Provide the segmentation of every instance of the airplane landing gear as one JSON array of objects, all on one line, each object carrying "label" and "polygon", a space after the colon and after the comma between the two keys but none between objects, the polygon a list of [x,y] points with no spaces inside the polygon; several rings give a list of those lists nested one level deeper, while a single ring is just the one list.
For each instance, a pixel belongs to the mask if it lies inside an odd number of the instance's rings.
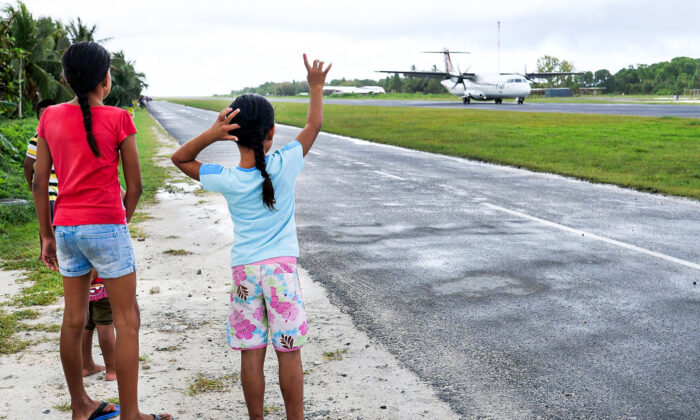
[{"label": "airplane landing gear", "polygon": [[470,102],[470,97],[466,96],[463,99],[463,104],[469,104]]},{"label": "airplane landing gear", "polygon": [[494,100],[495,104],[501,104],[502,102],[502,98],[499,98]]},{"label": "airplane landing gear", "polygon": [[518,98],[517,100],[517,104],[522,105],[524,103],[524,99],[526,98]]}]

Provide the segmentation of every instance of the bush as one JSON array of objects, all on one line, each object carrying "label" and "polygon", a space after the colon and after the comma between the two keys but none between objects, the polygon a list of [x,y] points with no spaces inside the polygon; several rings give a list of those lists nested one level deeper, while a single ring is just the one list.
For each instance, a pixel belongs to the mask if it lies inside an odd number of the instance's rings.
[{"label": "bush", "polygon": [[24,156],[28,142],[35,133],[38,122],[36,118],[26,118],[19,120],[7,120],[0,122],[0,157],[3,163],[10,161],[20,163],[24,160]]},{"label": "bush", "polygon": [[5,198],[19,198],[31,200],[31,193],[27,187],[23,172],[22,164],[25,155],[28,142],[35,133],[37,122],[36,118],[28,118],[20,120],[6,120],[0,122],[0,199]]},{"label": "bush", "polygon": [[35,219],[35,211],[32,202],[29,202],[25,204],[0,204],[0,233],[4,232],[9,225],[18,225],[23,224]]}]

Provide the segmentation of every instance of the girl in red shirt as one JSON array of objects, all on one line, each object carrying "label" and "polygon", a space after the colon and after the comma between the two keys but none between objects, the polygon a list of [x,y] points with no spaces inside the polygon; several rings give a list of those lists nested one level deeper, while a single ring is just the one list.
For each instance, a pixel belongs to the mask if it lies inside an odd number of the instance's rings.
[{"label": "girl in red shirt", "polygon": [[[87,394],[83,384],[81,342],[88,307],[91,272],[94,267],[102,279],[110,297],[116,334],[116,368],[122,419],[171,419],[170,414],[144,415],[138,410],[138,334],[140,323],[139,309],[135,294],[136,285],[135,258],[127,226],[142,192],[141,176],[135,137],[136,130],[130,115],[126,110],[102,105],[111,88],[110,55],[104,48],[94,42],[81,42],[69,46],[62,58],[63,74],[76,95],[72,101],[47,108],[40,121],[38,131],[36,172],[33,183],[33,192],[42,241],[41,259],[50,268],[63,274],[65,305],[60,343],[61,360],[70,394],[73,419],[106,419],[118,415],[119,406],[92,400]],[[62,188],[54,208],[55,234],[49,217],[48,184],[52,163]],[[122,202],[118,172],[120,158],[126,184],[126,192]]]}]

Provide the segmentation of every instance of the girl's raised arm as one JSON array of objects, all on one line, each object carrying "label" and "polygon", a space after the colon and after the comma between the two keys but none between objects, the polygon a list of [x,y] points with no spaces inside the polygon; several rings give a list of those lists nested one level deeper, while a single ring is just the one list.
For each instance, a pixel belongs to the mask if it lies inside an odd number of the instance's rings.
[{"label": "girl's raised arm", "polygon": [[231,119],[237,115],[240,111],[239,109],[232,111],[230,107],[221,111],[217,119],[211,127],[198,135],[184,144],[172,155],[171,160],[175,166],[192,179],[199,181],[199,170],[202,164],[201,161],[196,160],[197,155],[205,148],[219,139],[238,141],[237,137],[229,134],[229,132],[240,127],[238,124],[230,124]]},{"label": "girl's raised arm", "polygon": [[137,147],[135,137],[135,133],[126,137],[120,144],[120,150],[122,161],[122,165],[126,188],[123,198],[124,205],[126,209],[126,214],[127,222],[129,222],[134,213],[143,190],[140,166]]},{"label": "girl's raised arm", "polygon": [[51,222],[48,188],[52,164],[52,157],[45,139],[40,136],[37,140],[37,157],[32,188],[36,212],[39,224],[40,234],[42,240],[41,259],[46,266],[54,271],[58,271],[55,238]]},{"label": "girl's raised arm", "polygon": [[302,146],[304,157],[308,153],[321,129],[323,118],[322,94],[326,76],[333,64],[329,64],[325,70],[323,70],[324,61],[314,60],[312,65],[309,64],[306,54],[303,55],[305,65],[307,70],[307,80],[309,84],[309,107],[305,126],[297,137]]}]

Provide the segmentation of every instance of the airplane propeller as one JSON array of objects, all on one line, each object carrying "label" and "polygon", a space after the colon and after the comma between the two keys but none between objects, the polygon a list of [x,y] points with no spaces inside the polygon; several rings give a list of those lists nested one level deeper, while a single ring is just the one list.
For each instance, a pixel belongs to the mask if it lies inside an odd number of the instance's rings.
[{"label": "airplane propeller", "polygon": [[[467,88],[465,83],[463,74],[460,69],[458,64],[458,75],[456,76],[451,75],[450,79],[455,82],[452,88],[453,89],[460,83],[463,85],[465,92]],[[469,69],[470,68],[466,69],[469,70]]]}]

